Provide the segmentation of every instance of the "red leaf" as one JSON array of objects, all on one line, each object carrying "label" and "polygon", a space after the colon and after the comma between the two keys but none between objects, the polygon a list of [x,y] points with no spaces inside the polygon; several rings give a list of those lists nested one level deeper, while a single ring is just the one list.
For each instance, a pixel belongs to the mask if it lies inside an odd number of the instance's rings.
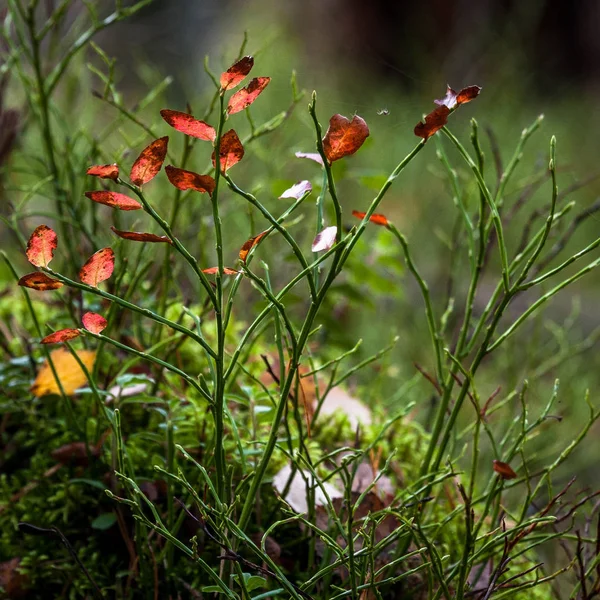
[{"label": "red leaf", "polygon": [[179,189],[184,191],[190,189],[203,193],[205,192],[212,196],[215,186],[215,181],[210,175],[200,175],[194,172],[181,169],[168,165],[165,169],[167,176],[172,185]]},{"label": "red leaf", "polygon": [[331,249],[335,243],[337,232],[337,226],[332,226],[324,229],[318,233],[313,242],[311,248],[313,252],[317,252]]},{"label": "red leaf", "polygon": [[[220,144],[220,163],[222,172],[226,172],[230,167],[234,165],[242,159],[244,155],[244,149],[236,132],[232,128],[222,136]],[[213,166],[215,166],[215,153],[213,150],[212,159]]]},{"label": "red leaf", "polygon": [[224,91],[237,86],[249,73],[253,67],[254,61],[253,56],[245,56],[235,63],[225,72],[221,74],[220,81],[221,90]]},{"label": "red leaf", "polygon": [[113,226],[111,226],[111,230],[118,236],[125,239],[133,241],[145,242],[160,243],[158,242],[172,243],[170,239],[166,236],[161,236],[150,233],[137,232],[123,231],[117,229]]},{"label": "red leaf", "polygon": [[[369,221],[382,226],[388,226],[389,223],[386,217],[382,214],[373,213],[369,219]],[[353,210],[352,213],[353,216],[360,219],[364,219],[366,214],[367,213]]]},{"label": "red leaf", "polygon": [[107,320],[99,314],[91,312],[86,312],[82,317],[82,322],[86,330],[90,331],[92,333],[98,334],[106,328],[107,324]]},{"label": "red leaf", "polygon": [[133,184],[140,186],[152,180],[157,175],[161,168],[167,153],[169,137],[165,136],[154,141],[143,150],[131,168],[130,178]]},{"label": "red leaf", "polygon": [[502,479],[507,480],[516,479],[517,475],[513,469],[511,468],[509,464],[497,460],[493,460],[493,468],[495,472],[499,474]]},{"label": "red leaf", "polygon": [[315,162],[316,162],[322,166],[324,166],[323,160],[320,154],[316,153],[311,153],[297,152],[296,151],[295,156],[299,158],[304,158],[309,159]]},{"label": "red leaf", "polygon": [[420,122],[415,126],[414,131],[415,135],[423,138],[426,140],[434,134],[446,124],[450,113],[450,110],[445,104],[437,108],[426,116],[424,122]]},{"label": "red leaf", "polygon": [[294,198],[298,200],[307,194],[312,191],[312,186],[310,182],[306,180],[297,183],[290,188],[283,192],[279,197],[279,199]]},{"label": "red leaf", "polygon": [[193,116],[186,113],[167,109],[162,109],[160,113],[162,117],[167,123],[178,131],[195,138],[207,141],[214,141],[216,136],[216,132],[214,128],[203,121],[195,119]]},{"label": "red leaf", "polygon": [[263,238],[269,233],[269,229],[260,233],[256,236],[251,238],[244,243],[239,253],[239,257],[242,262],[246,263],[247,257],[251,249],[258,245]]},{"label": "red leaf", "polygon": [[474,85],[475,86],[469,86],[461,90],[456,97],[457,103],[459,105],[470,102],[476,98],[480,93],[482,88],[478,86]]},{"label": "red leaf", "polygon": [[[216,267],[210,267],[212,268],[202,269],[203,273],[213,275],[218,273],[220,268]],[[240,273],[241,272],[227,267],[223,267],[223,274],[228,275],[236,275]]]},{"label": "red leaf", "polygon": [[259,77],[251,80],[249,84],[232,95],[228,103],[227,112],[230,114],[234,114],[243,110],[253,103],[271,81],[270,77]]},{"label": "red leaf", "polygon": [[82,267],[79,273],[81,281],[93,287],[97,287],[99,283],[107,279],[111,276],[114,269],[114,253],[112,249],[107,247],[100,250],[93,254],[90,258]]},{"label": "red leaf", "polygon": [[26,255],[30,263],[37,267],[47,267],[53,256],[54,251],[57,246],[57,235],[52,229],[45,225],[40,225],[33,231],[27,244]]},{"label": "red leaf", "polygon": [[35,272],[23,276],[19,279],[18,284],[20,286],[25,287],[39,291],[45,291],[58,289],[64,285],[61,282],[51,278],[44,273],[40,272]]},{"label": "red leaf", "polygon": [[116,163],[108,165],[95,165],[88,168],[86,172],[87,175],[98,177],[100,178],[116,180],[119,175],[119,169]]},{"label": "red leaf", "polygon": [[134,210],[138,210],[142,208],[141,204],[132,198],[124,194],[108,191],[96,191],[92,192],[85,192],[85,196],[97,203],[103,204],[121,210],[127,211]]},{"label": "red leaf", "polygon": [[323,140],[323,146],[325,155],[330,163],[344,157],[355,153],[362,145],[369,135],[369,130],[365,121],[359,115],[354,115],[352,122],[342,115],[336,114],[330,120],[329,127]]},{"label": "red leaf", "polygon": [[41,341],[42,344],[51,344],[65,342],[72,339],[77,338],[80,334],[78,329],[67,328],[55,332],[43,338]]}]

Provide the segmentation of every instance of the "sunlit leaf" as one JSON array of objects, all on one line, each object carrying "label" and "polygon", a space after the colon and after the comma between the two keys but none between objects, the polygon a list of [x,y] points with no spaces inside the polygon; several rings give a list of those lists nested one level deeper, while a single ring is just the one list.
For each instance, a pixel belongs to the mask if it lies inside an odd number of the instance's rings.
[{"label": "sunlit leaf", "polygon": [[154,141],[143,150],[133,165],[131,170],[130,177],[132,184],[140,186],[149,182],[157,175],[161,168],[166,156],[168,148],[168,135]]},{"label": "sunlit leaf", "polygon": [[66,328],[55,332],[43,338],[40,342],[43,344],[52,344],[65,342],[77,337],[81,334],[78,329]]},{"label": "sunlit leaf", "polygon": [[240,250],[239,255],[240,260],[245,263],[248,255],[251,249],[258,245],[263,238],[269,233],[269,230],[266,230],[251,238],[245,242]]},{"label": "sunlit leaf", "polygon": [[221,74],[220,81],[220,86],[223,91],[236,87],[248,75],[252,68],[254,63],[254,60],[252,56],[245,56],[239,60]]},{"label": "sunlit leaf", "polygon": [[112,275],[114,268],[114,253],[112,249],[107,247],[98,251],[84,264],[79,273],[81,281],[93,287],[97,287],[99,283],[107,279]]},{"label": "sunlit leaf", "polygon": [[27,244],[26,255],[30,263],[38,267],[47,267],[53,257],[54,251],[57,246],[57,235],[52,229],[45,225],[39,225],[32,233]]},{"label": "sunlit leaf", "polygon": [[142,205],[137,201],[124,194],[110,191],[95,191],[91,192],[85,192],[85,196],[92,200],[92,201],[125,211],[138,210],[142,208]]},{"label": "sunlit leaf", "polygon": [[337,233],[337,226],[331,226],[324,229],[318,233],[313,242],[311,248],[313,252],[317,252],[324,251],[328,250],[332,248],[335,242]]},{"label": "sunlit leaf", "polygon": [[179,189],[184,191],[190,189],[203,193],[205,192],[212,196],[215,186],[215,181],[210,175],[200,175],[194,172],[181,169],[168,165],[165,169],[167,176],[172,185]]},{"label": "sunlit leaf", "polygon": [[234,114],[243,110],[253,103],[270,82],[270,77],[259,77],[251,80],[249,84],[232,95],[229,101],[227,109],[229,114]]},{"label": "sunlit leaf", "polygon": [[499,474],[502,479],[507,480],[516,479],[517,475],[510,465],[504,462],[496,460],[493,460],[493,468],[495,472]]},{"label": "sunlit leaf", "polygon": [[214,128],[203,121],[196,119],[191,115],[182,112],[166,109],[162,109],[160,113],[163,119],[171,126],[178,131],[192,137],[207,141],[214,141],[216,137],[216,132]]},{"label": "sunlit leaf", "polygon": [[446,94],[444,98],[434,100],[435,103],[441,106],[445,106],[452,109],[461,104],[468,103],[477,97],[481,91],[481,87],[477,86],[471,86],[464,88],[458,93],[449,86],[447,86]]},{"label": "sunlit leaf", "polygon": [[414,128],[414,132],[416,136],[424,138],[426,140],[434,134],[446,124],[450,113],[450,110],[445,104],[437,108],[426,116],[424,121],[419,122]]},{"label": "sunlit leaf", "polygon": [[[386,217],[382,214],[375,213],[370,216],[369,221],[375,224],[383,226],[387,226],[389,223]],[[353,210],[352,215],[357,218],[362,219],[366,216],[367,213]]]},{"label": "sunlit leaf", "polygon": [[92,333],[98,334],[105,329],[107,325],[107,321],[104,317],[99,314],[92,312],[86,312],[82,317],[82,322],[86,330],[90,331]]},{"label": "sunlit leaf", "polygon": [[56,290],[64,285],[59,281],[51,278],[44,273],[38,272],[34,272],[23,276],[19,280],[17,285],[40,291]]},{"label": "sunlit leaf", "polygon": [[[225,172],[232,166],[239,162],[244,157],[244,149],[240,140],[236,132],[232,129],[224,134],[221,139],[219,151],[221,171]],[[215,166],[215,153],[213,150],[212,159],[213,166]]]},{"label": "sunlit leaf", "polygon": [[283,192],[279,197],[279,199],[293,198],[298,200],[304,196],[312,190],[312,186],[310,181],[304,180],[295,184],[290,188]]},{"label": "sunlit leaf", "polygon": [[133,241],[146,242],[157,243],[161,242],[168,243],[172,243],[170,239],[166,236],[162,236],[153,234],[152,233],[136,232],[118,230],[113,226],[111,226],[111,230],[118,236],[124,239]]},{"label": "sunlit leaf", "polygon": [[[202,269],[203,273],[213,275],[218,273],[219,271],[219,267],[212,267],[210,268]],[[223,267],[223,274],[228,275],[236,275],[240,273],[239,271],[227,267]]]},{"label": "sunlit leaf", "polygon": [[[78,362],[67,349],[60,348],[51,352],[50,357],[56,370],[56,373],[66,395],[71,395],[80,387],[87,383],[87,377]],[[31,391],[37,398],[48,394],[60,394],[59,386],[47,361],[46,360],[39,371],[31,389]],[[95,357],[95,352],[88,350],[79,350],[75,353],[89,371],[93,368]]]},{"label": "sunlit leaf", "polygon": [[325,166],[322,158],[320,154],[316,153],[295,152],[295,156],[299,158],[305,158],[313,161],[321,165],[321,166]]},{"label": "sunlit leaf", "polygon": [[87,175],[98,177],[100,178],[116,180],[119,175],[119,168],[116,163],[106,165],[95,165],[88,168],[86,172]]},{"label": "sunlit leaf", "polygon": [[323,147],[325,155],[330,163],[349,155],[354,154],[362,145],[369,135],[369,130],[365,120],[355,114],[351,121],[340,114],[335,114],[330,120],[329,127],[323,140]]}]

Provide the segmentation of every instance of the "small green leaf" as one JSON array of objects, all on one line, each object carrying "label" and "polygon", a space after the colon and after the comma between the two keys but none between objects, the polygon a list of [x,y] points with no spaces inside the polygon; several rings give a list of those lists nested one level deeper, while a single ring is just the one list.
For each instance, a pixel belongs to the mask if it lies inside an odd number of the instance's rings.
[{"label": "small green leaf", "polygon": [[114,525],[117,519],[114,511],[109,513],[104,513],[100,515],[91,523],[91,527],[94,529],[103,531],[109,529],[113,525]]}]

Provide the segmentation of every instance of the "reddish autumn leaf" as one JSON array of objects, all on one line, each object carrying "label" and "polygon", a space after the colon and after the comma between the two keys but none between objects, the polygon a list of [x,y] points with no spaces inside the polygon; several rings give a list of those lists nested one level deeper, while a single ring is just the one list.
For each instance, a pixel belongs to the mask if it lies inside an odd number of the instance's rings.
[{"label": "reddish autumn leaf", "polygon": [[79,329],[67,328],[55,332],[43,338],[41,341],[42,344],[52,344],[64,342],[68,341],[77,337],[80,335]]},{"label": "reddish autumn leaf", "polygon": [[245,56],[232,65],[228,70],[221,74],[220,81],[221,90],[224,91],[235,87],[248,75],[252,68],[254,63],[254,60],[252,56]]},{"label": "reddish autumn leaf", "polygon": [[167,153],[169,137],[165,136],[154,141],[143,150],[133,165],[131,170],[130,177],[132,184],[140,186],[149,182],[157,175],[161,168]]},{"label": "reddish autumn leaf", "polygon": [[113,226],[111,226],[111,230],[118,236],[124,239],[134,241],[145,242],[158,243],[162,242],[167,243],[172,243],[170,239],[166,236],[162,236],[149,233],[138,232],[122,231],[117,229]]},{"label": "reddish autumn leaf", "polygon": [[119,169],[116,163],[106,165],[95,165],[88,168],[86,172],[87,175],[93,176],[105,179],[109,179],[116,180],[119,175]]},{"label": "reddish autumn leaf", "polygon": [[299,158],[305,158],[313,161],[321,165],[321,166],[325,166],[322,158],[320,154],[316,153],[311,153],[297,152],[296,151],[295,156]]},{"label": "reddish autumn leaf", "polygon": [[81,281],[93,287],[97,287],[99,283],[107,279],[111,276],[114,269],[114,253],[112,249],[107,247],[100,250],[93,254],[90,258],[82,267],[79,273]]},{"label": "reddish autumn leaf", "polygon": [[414,132],[416,136],[424,138],[426,140],[434,134],[446,124],[450,113],[450,110],[445,104],[437,108],[426,116],[424,121],[419,122],[414,128]]},{"label": "reddish autumn leaf", "polygon": [[[216,267],[210,267],[212,268],[202,269],[203,273],[213,275],[218,273],[220,268]],[[239,271],[227,267],[223,267],[223,274],[230,275],[236,275],[240,273]]]},{"label": "reddish autumn leaf", "polygon": [[332,248],[335,242],[337,233],[337,226],[332,226],[324,229],[318,233],[313,242],[311,248],[312,252],[316,252],[328,250]]},{"label": "reddish autumn leaf", "polygon": [[162,109],[160,113],[163,119],[171,126],[178,131],[192,137],[207,141],[214,141],[216,136],[216,132],[214,128],[203,121],[195,119],[193,116],[186,113],[167,109]]},{"label": "reddish autumn leaf", "polygon": [[215,186],[215,181],[210,175],[200,175],[194,172],[181,169],[168,165],[165,169],[168,178],[172,185],[179,189],[184,191],[190,189],[203,193],[205,192],[212,196]]},{"label": "reddish autumn leaf", "polygon": [[495,472],[499,474],[502,479],[507,480],[516,479],[517,475],[513,469],[507,463],[495,460],[493,462],[493,468]]},{"label": "reddish autumn leaf", "polygon": [[326,157],[330,163],[344,157],[355,153],[362,145],[369,135],[369,130],[365,121],[359,115],[354,115],[351,121],[342,115],[336,114],[330,120],[329,127],[323,140],[323,146]]},{"label": "reddish autumn leaf", "polygon": [[30,263],[37,267],[47,267],[53,256],[54,251],[57,246],[57,235],[52,229],[45,225],[39,225],[32,233],[29,239],[26,250],[26,256]]},{"label": "reddish autumn leaf", "polygon": [[125,211],[138,210],[142,208],[142,205],[137,201],[124,194],[110,191],[96,191],[92,192],[85,192],[85,196],[92,200],[92,201]]},{"label": "reddish autumn leaf", "polygon": [[227,112],[230,114],[234,114],[243,110],[253,103],[271,81],[270,77],[259,77],[251,80],[249,84],[232,95],[228,103]]},{"label": "reddish autumn leaf", "polygon": [[477,97],[481,91],[481,87],[477,86],[471,86],[464,88],[458,92],[454,90],[448,85],[445,97],[441,99],[434,100],[435,103],[441,106],[447,106],[450,110],[461,104],[468,103]]},{"label": "reddish autumn leaf", "polygon": [[240,260],[245,263],[248,255],[251,249],[258,245],[263,238],[269,233],[269,230],[266,230],[251,238],[245,242],[240,250],[239,255]]},{"label": "reddish autumn leaf", "polygon": [[64,285],[61,282],[51,278],[43,272],[34,272],[23,276],[19,279],[18,284],[20,286],[25,287],[39,291],[45,291],[58,289]]},{"label": "reddish autumn leaf", "polygon": [[[224,134],[221,139],[219,152],[220,158],[220,163],[222,172],[226,172],[229,168],[239,162],[244,157],[244,149],[236,132],[232,129]],[[215,153],[213,150],[212,159],[213,166],[215,166]]]},{"label": "reddish autumn leaf", "polygon": [[283,192],[278,199],[293,198],[298,200],[313,190],[310,181],[304,180],[295,184],[290,188]]},{"label": "reddish autumn leaf", "polygon": [[107,320],[99,314],[92,312],[86,312],[82,317],[82,322],[86,330],[90,331],[92,333],[98,334],[106,328],[107,324]]},{"label": "reddish autumn leaf", "polygon": [[[382,226],[387,226],[389,223],[386,217],[382,214],[375,213],[370,216],[369,221]],[[354,210],[352,212],[353,216],[360,219],[364,219],[366,213]]]}]

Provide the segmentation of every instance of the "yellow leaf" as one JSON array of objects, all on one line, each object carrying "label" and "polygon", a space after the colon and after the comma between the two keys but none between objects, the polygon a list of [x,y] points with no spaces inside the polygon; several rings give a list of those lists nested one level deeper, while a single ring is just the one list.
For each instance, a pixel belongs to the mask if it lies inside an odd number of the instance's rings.
[{"label": "yellow leaf", "polygon": [[[76,360],[68,350],[62,348],[53,351],[50,355],[53,364],[64,391],[66,395],[71,395],[80,387],[87,383],[87,377]],[[31,389],[32,392],[37,398],[48,394],[60,394],[60,390],[57,382],[47,361],[46,361],[39,371]],[[89,372],[93,367],[95,358],[95,351],[85,350],[81,350],[76,353]]]}]

